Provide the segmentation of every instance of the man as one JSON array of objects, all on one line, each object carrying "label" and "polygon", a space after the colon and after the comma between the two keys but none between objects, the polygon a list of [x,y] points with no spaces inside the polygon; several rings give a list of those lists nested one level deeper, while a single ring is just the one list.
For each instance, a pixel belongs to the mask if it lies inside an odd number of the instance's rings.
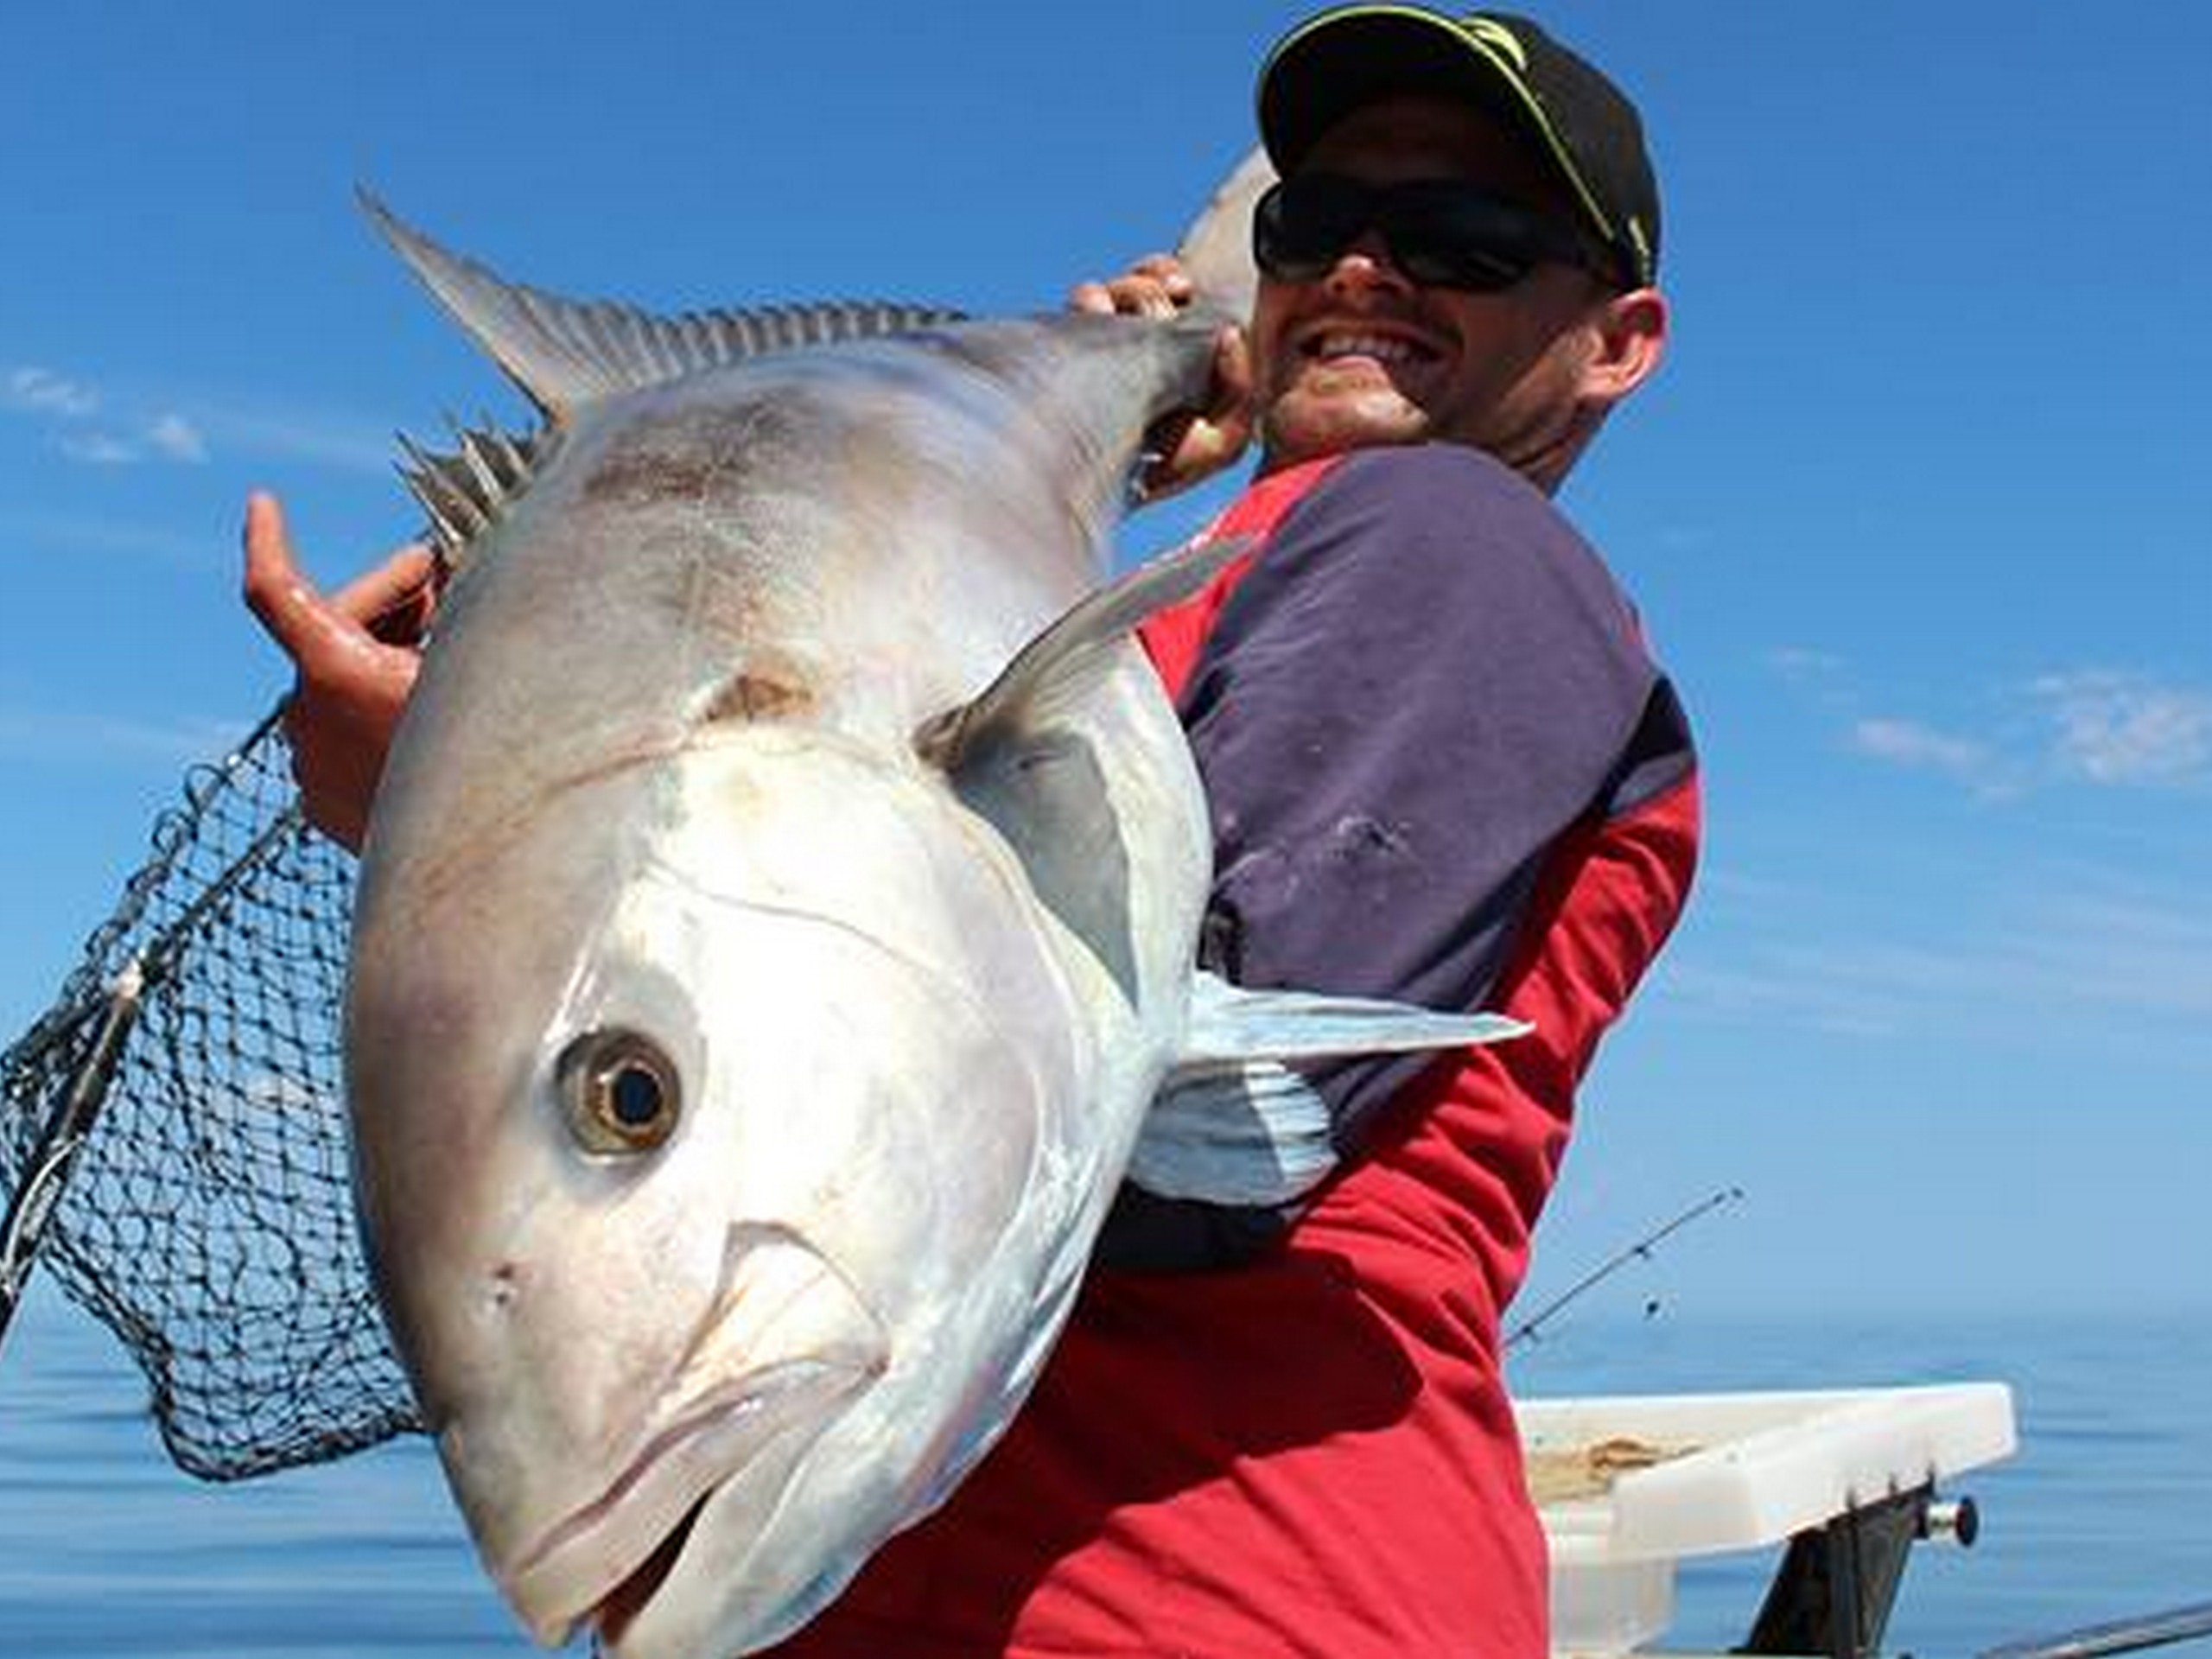
[{"label": "man", "polygon": [[[1340,1173],[1294,1211],[1226,1211],[1124,1193],[1063,1342],[1007,1437],[938,1514],[887,1545],[834,1607],[779,1651],[791,1659],[974,1659],[979,1656],[1536,1656],[1546,1650],[1546,1567],[1503,1378],[1499,1329],[1569,1130],[1576,1081],[1681,909],[1696,844],[1695,770],[1681,713],[1604,569],[1547,500],[1611,410],[1656,367],[1668,316],[1655,282],[1659,207],[1634,110],[1605,79],[1525,21],[1374,5],[1327,11],[1285,37],[1261,73],[1260,126],[1284,181],[1259,207],[1254,243],[1263,276],[1248,338],[1224,341],[1220,400],[1177,442],[1155,481],[1172,486],[1226,462],[1257,425],[1259,476],[1216,528],[1256,543],[1211,589],[1148,625],[1145,642],[1180,706],[1214,812],[1217,872],[1200,951],[1209,965],[1248,985],[1294,984],[1525,1016],[1535,1035],[1437,1062],[1368,1061],[1316,1072],[1337,1125]],[[356,837],[414,659],[363,624],[390,613],[404,641],[426,573],[411,553],[326,601],[292,568],[272,503],[249,510],[248,600],[302,667],[295,727],[304,793],[322,823]],[[1172,260],[1077,290],[1080,306],[1162,313],[1189,297]]]}]

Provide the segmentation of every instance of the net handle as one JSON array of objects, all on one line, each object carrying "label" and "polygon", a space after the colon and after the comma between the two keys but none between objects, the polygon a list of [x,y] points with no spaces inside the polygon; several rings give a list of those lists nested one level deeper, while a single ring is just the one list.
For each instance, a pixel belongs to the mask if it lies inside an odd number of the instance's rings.
[{"label": "net handle", "polygon": [[0,1228],[0,1345],[4,1345],[6,1334],[35,1264],[38,1249],[79,1153],[111,1087],[125,1041],[143,1005],[148,978],[137,957],[130,960],[111,984],[100,1027],[65,1096],[43,1129],[25,1166],[25,1174]]}]

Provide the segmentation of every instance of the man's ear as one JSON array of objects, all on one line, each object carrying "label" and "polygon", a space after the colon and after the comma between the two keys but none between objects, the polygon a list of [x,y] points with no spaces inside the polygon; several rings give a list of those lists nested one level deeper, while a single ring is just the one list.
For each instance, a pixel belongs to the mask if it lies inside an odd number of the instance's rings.
[{"label": "man's ear", "polygon": [[1588,399],[1606,407],[1620,402],[1655,372],[1662,357],[1669,325],[1669,306],[1659,289],[1646,287],[1612,296],[1605,302],[1594,319],[1595,348],[1583,366],[1583,391]]}]

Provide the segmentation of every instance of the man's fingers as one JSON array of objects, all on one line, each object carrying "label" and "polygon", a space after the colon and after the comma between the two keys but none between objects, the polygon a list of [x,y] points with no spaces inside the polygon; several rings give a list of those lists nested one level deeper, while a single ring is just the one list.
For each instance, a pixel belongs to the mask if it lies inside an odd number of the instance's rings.
[{"label": "man's fingers", "polygon": [[286,532],[281,508],[274,497],[257,492],[249,498],[245,524],[244,597],[247,606],[274,640],[302,671],[309,663],[355,648],[360,628],[337,613],[298,565]]},{"label": "man's fingers", "polygon": [[1134,264],[1131,274],[1149,279],[1159,285],[1169,296],[1179,302],[1187,301],[1195,294],[1195,284],[1178,257],[1172,254],[1160,253],[1147,256]]},{"label": "man's fingers", "polygon": [[1129,270],[1109,280],[1080,283],[1070,293],[1069,306],[1077,311],[1141,316],[1161,320],[1172,319],[1194,296],[1195,286],[1179,260],[1173,255],[1154,254],[1136,261]]},{"label": "man's fingers", "polygon": [[249,496],[243,538],[245,554],[244,598],[249,608],[272,637],[295,656],[294,641],[313,629],[315,615],[322,602],[319,594],[298,567],[289,544],[279,505],[272,496],[257,492]]},{"label": "man's fingers", "polygon": [[327,600],[331,609],[365,625],[382,619],[425,597],[434,578],[435,562],[428,548],[410,543],[395,551],[384,563],[359,575]]},{"label": "man's fingers", "polygon": [[1157,425],[1148,435],[1157,457],[1147,466],[1143,480],[1147,494],[1157,498],[1186,488],[1232,463],[1245,449],[1253,431],[1253,372],[1248,338],[1243,328],[1230,325],[1217,336],[1214,376],[1205,405],[1180,411]]},{"label": "man's fingers", "polygon": [[298,680],[286,709],[285,729],[291,743],[293,772],[308,819],[348,846],[358,848],[391,738],[420,664],[416,652],[377,638],[377,614],[427,611],[429,560],[420,549],[405,549],[342,590],[334,601],[324,596],[297,565],[276,499],[257,493],[248,501],[245,531],[245,599],[255,615],[293,663]]},{"label": "man's fingers", "polygon": [[1179,306],[1164,285],[1154,278],[1126,274],[1104,283],[1092,282],[1078,285],[1069,294],[1069,307],[1072,310],[1096,315],[1117,315],[1166,320],[1175,316]]},{"label": "man's fingers", "polygon": [[1243,327],[1233,325],[1224,327],[1217,337],[1213,387],[1214,407],[1208,411],[1218,426],[1240,423],[1248,435],[1251,423],[1255,376],[1249,332]]}]

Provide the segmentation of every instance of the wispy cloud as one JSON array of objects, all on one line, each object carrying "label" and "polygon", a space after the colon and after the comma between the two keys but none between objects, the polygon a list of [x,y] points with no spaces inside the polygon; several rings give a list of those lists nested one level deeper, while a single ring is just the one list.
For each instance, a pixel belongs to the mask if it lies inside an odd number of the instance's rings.
[{"label": "wispy cloud", "polygon": [[245,722],[205,717],[184,717],[162,722],[83,713],[0,708],[0,759],[10,760],[69,761],[136,766],[156,763],[167,768],[214,760],[232,750],[251,729]]},{"label": "wispy cloud", "polygon": [[2212,690],[2161,684],[2144,675],[2107,671],[2090,671],[2042,677],[2030,689],[2048,715],[2054,730],[2053,755],[2063,772],[2093,783],[2121,785],[2183,785],[2212,780]]},{"label": "wispy cloud", "polygon": [[87,418],[99,410],[99,399],[97,391],[35,365],[12,368],[5,380],[5,404],[10,409],[70,419]]},{"label": "wispy cloud", "polygon": [[1866,1036],[1955,1034],[1970,1028],[2050,1031],[2071,1011],[2094,1010],[2104,1030],[2124,1020],[2152,1022],[2171,1045],[2178,1028],[2196,1041],[2212,1023],[2212,897],[2189,882],[2152,883],[2084,868],[2024,885],[1994,874],[1911,915],[1881,919],[1861,906],[1838,906],[1835,893],[1771,880],[1705,883],[1712,914],[1662,981],[1666,995],[1711,1017]]},{"label": "wispy cloud", "polygon": [[1793,645],[1767,652],[1767,669],[1824,719],[1836,721],[1843,747],[1872,762],[1936,775],[1986,797],[2004,797],[2058,785],[2172,790],[2212,786],[2212,686],[2171,683],[2139,670],[2075,669],[2053,671],[1981,695],[1969,715],[1938,719],[1869,707],[1872,699],[1840,656]]},{"label": "wispy cloud", "polygon": [[86,517],[12,512],[0,506],[0,563],[35,550],[43,552],[75,552],[152,559],[194,569],[227,563],[235,557],[235,537],[221,533],[185,532],[151,524],[130,523],[114,517]]},{"label": "wispy cloud", "polygon": [[1916,721],[1891,718],[1867,718],[1857,721],[1851,730],[1851,746],[1861,754],[1904,766],[1930,771],[1980,786],[1989,781],[1993,755],[1986,746],[1970,738],[1948,734]]},{"label": "wispy cloud", "polygon": [[111,400],[101,389],[40,365],[19,365],[7,371],[0,407],[43,423],[50,431],[56,451],[71,461],[98,467],[125,467],[152,461],[196,465],[207,460],[207,443],[194,423],[175,410],[112,410]]},{"label": "wispy cloud", "polygon": [[276,462],[301,462],[380,475],[389,474],[395,448],[387,431],[374,422],[324,410],[278,409],[232,399],[190,399],[181,408],[128,397],[41,365],[19,365],[0,372],[0,410],[44,428],[56,453],[74,462],[108,468],[143,464],[201,465],[220,452]]},{"label": "wispy cloud", "polygon": [[1792,963],[1787,951],[1738,951],[1729,961],[1681,948],[1669,959],[1650,1001],[1663,1000],[1684,1010],[1731,1024],[1756,1024],[1764,1027],[1792,1027],[1854,1036],[1888,1036],[1897,1029],[1901,1007],[1894,994],[1827,953],[1813,954]]},{"label": "wispy cloud", "polygon": [[174,412],[158,416],[146,432],[148,443],[154,451],[169,460],[191,464],[203,463],[208,457],[205,438],[193,423]]},{"label": "wispy cloud", "polygon": [[56,442],[60,452],[71,460],[91,466],[116,467],[133,465],[143,457],[137,447],[105,430],[65,432]]},{"label": "wispy cloud", "polygon": [[1825,682],[1841,671],[1845,665],[1842,658],[1834,653],[1806,646],[1786,645],[1772,648],[1764,654],[1767,665],[1783,680],[1800,684]]},{"label": "wispy cloud", "polygon": [[195,408],[197,427],[208,446],[272,462],[298,462],[385,478],[391,477],[397,448],[389,428],[357,416],[319,410],[282,410],[234,403]]}]

